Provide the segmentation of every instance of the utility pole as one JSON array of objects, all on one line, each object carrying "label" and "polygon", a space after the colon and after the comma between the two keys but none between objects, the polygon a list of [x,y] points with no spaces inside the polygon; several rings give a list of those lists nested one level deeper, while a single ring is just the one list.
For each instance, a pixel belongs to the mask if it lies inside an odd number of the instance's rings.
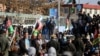
[{"label": "utility pole", "polygon": [[78,0],[78,4],[80,4],[80,0]]},{"label": "utility pole", "polygon": [[58,0],[58,30],[60,26],[60,0]]}]

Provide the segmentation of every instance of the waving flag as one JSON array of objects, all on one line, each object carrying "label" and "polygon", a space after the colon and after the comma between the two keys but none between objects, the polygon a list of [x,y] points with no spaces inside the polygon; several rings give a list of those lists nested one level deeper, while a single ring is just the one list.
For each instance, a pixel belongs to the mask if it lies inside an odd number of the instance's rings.
[{"label": "waving flag", "polygon": [[68,4],[72,3],[72,0],[63,0],[63,4]]},{"label": "waving flag", "polygon": [[76,4],[76,0],[62,0],[63,4]]},{"label": "waving flag", "polygon": [[9,25],[8,32],[11,34],[13,34],[14,30],[12,24],[10,27]]},{"label": "waving flag", "polygon": [[9,34],[12,34],[14,31],[11,20],[10,21],[9,17],[5,17],[7,18],[4,20],[4,23],[6,27],[8,30]]},{"label": "waving flag", "polygon": [[8,19],[6,23],[7,28],[10,27],[11,23],[12,24],[10,19]]},{"label": "waving flag", "polygon": [[93,40],[93,45],[99,44],[100,42],[100,34],[98,34],[98,37]]},{"label": "waving flag", "polygon": [[43,19],[42,15],[38,20],[37,19],[34,27],[35,27],[35,28],[32,33],[34,36],[37,36],[40,30],[42,29],[43,25],[41,21],[43,20]]},{"label": "waving flag", "polygon": [[70,13],[75,13],[75,7],[71,7],[73,8],[70,8]]},{"label": "waving flag", "polygon": [[68,30],[72,30],[73,27],[71,23],[69,18],[70,16],[71,15],[67,15],[66,22],[66,32]]},{"label": "waving flag", "polygon": [[41,21],[43,20],[43,19],[42,15],[39,20],[36,20],[35,27],[35,29],[40,30],[42,29],[43,25]]},{"label": "waving flag", "polygon": [[66,30],[69,30],[70,22],[69,23],[69,18],[67,16],[66,23]]}]

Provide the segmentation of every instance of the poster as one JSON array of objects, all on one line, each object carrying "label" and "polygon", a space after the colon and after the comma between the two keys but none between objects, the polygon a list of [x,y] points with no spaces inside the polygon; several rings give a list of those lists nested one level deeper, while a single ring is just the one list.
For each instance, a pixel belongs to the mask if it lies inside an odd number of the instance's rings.
[{"label": "poster", "polygon": [[58,18],[58,10],[55,8],[50,8],[49,11],[49,16],[52,17]]}]

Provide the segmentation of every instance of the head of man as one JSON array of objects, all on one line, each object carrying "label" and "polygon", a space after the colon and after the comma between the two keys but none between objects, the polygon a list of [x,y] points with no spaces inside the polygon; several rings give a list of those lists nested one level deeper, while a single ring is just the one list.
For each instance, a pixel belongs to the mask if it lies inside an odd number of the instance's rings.
[{"label": "head of man", "polygon": [[71,37],[67,37],[67,43],[72,43],[72,41]]},{"label": "head of man", "polygon": [[2,23],[0,26],[0,34],[2,34],[6,33],[6,29],[4,25]]},{"label": "head of man", "polygon": [[48,51],[48,56],[57,56],[56,49],[54,47],[50,47]]},{"label": "head of man", "polygon": [[40,32],[38,35],[38,39],[42,39],[42,34]]},{"label": "head of man", "polygon": [[51,35],[51,40],[53,40],[57,41],[57,36],[54,34]]},{"label": "head of man", "polygon": [[28,38],[29,36],[28,35],[28,31],[25,31],[23,36],[24,38]]}]

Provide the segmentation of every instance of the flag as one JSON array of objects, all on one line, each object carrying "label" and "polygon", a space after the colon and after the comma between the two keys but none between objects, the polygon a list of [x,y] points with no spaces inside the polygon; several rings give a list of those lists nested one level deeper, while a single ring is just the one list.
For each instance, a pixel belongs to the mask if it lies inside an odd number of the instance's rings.
[{"label": "flag", "polygon": [[63,4],[76,4],[76,0],[62,0]]},{"label": "flag", "polygon": [[94,34],[94,35],[95,40],[98,36],[98,31],[99,30],[95,29]]},{"label": "flag", "polygon": [[99,44],[100,42],[100,34],[98,34],[98,37],[93,40],[93,45]]},{"label": "flag", "polygon": [[37,19],[34,25],[34,27],[37,27],[39,21],[40,23],[43,19],[42,15],[38,20]]},{"label": "flag", "polygon": [[35,30],[31,33],[35,36],[37,36],[39,32],[38,30]]},{"label": "flag", "polygon": [[12,25],[11,20],[8,19],[6,24],[7,28],[10,27],[11,23]]},{"label": "flag", "polygon": [[70,8],[70,13],[75,13],[75,7],[71,7],[73,8]]},{"label": "flag", "polygon": [[9,29],[8,27],[8,32],[11,34],[13,34],[14,30],[12,25],[10,25]]},{"label": "flag", "polygon": [[11,23],[12,24],[10,19],[7,17],[6,17],[4,21],[3,20],[3,24],[7,27],[6,28],[10,27]]},{"label": "flag", "polygon": [[72,0],[63,0],[63,4],[68,4],[72,3]]},{"label": "flag", "polygon": [[72,1],[73,0],[68,0],[67,4],[68,3],[71,3]]},{"label": "flag", "polygon": [[34,29],[41,30],[43,26],[43,25],[41,21],[43,20],[43,17],[41,16],[38,21],[37,19],[34,27],[36,28]]},{"label": "flag", "polygon": [[14,32],[14,31],[11,20],[10,21],[9,17],[6,17],[5,21],[4,19],[4,23],[7,29],[8,29],[8,33],[11,34]]},{"label": "flag", "polygon": [[70,14],[68,14],[66,20],[66,30],[72,30],[73,28],[73,27],[69,18],[70,16]]},{"label": "flag", "polygon": [[69,14],[66,19],[66,30],[69,30],[69,24],[70,26],[69,22],[70,24],[69,19]]}]

